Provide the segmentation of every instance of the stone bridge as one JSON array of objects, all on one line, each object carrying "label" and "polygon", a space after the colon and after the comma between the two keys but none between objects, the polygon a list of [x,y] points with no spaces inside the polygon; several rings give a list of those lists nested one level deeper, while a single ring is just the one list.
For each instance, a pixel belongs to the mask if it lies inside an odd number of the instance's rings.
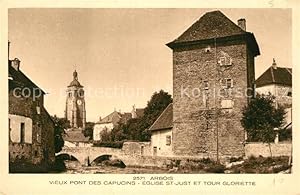
[{"label": "stone bridge", "polygon": [[127,155],[125,155],[124,151],[121,149],[112,148],[104,147],[65,147],[58,153],[56,153],[56,156],[66,154],[75,158],[83,165],[87,165],[95,160],[97,158],[106,155],[112,156],[112,157],[120,160],[123,161],[124,164],[126,164],[128,158],[131,158]]}]

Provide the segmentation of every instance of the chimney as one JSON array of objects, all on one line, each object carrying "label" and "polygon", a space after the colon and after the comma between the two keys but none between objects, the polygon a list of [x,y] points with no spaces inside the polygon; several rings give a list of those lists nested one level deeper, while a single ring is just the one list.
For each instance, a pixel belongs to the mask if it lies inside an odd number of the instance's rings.
[{"label": "chimney", "polygon": [[238,20],[238,25],[242,30],[246,31],[246,20],[243,18],[242,18]]},{"label": "chimney", "polygon": [[277,69],[277,65],[274,57],[273,59],[272,68],[275,69]]},{"label": "chimney", "polygon": [[8,41],[8,61],[10,57],[10,41]]},{"label": "chimney", "polygon": [[16,59],[12,60],[12,67],[17,71],[19,71],[20,64],[20,60],[18,58],[14,58]]},{"label": "chimney", "polygon": [[100,115],[99,120],[100,122],[102,119]]}]

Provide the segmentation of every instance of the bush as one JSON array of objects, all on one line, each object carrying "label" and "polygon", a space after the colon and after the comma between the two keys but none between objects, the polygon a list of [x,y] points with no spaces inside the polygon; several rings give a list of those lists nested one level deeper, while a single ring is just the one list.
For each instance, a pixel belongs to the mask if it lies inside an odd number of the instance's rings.
[{"label": "bush", "polygon": [[116,141],[114,142],[96,142],[92,145],[95,147],[103,147],[118,148],[122,148],[123,146],[124,141]]},{"label": "bush", "polygon": [[224,173],[225,169],[224,165],[218,164],[214,164],[216,165],[213,165],[207,168],[206,171],[209,173]]}]

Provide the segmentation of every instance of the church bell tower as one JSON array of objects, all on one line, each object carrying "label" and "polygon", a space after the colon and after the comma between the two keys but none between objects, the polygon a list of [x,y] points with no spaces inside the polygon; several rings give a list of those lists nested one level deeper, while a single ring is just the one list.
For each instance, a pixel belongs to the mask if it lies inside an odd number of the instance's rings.
[{"label": "church bell tower", "polygon": [[86,113],[85,106],[84,91],[83,86],[79,83],[78,78],[78,74],[75,69],[73,73],[73,80],[67,88],[66,95],[67,93],[66,104],[65,117],[70,123],[71,128],[80,128],[84,129],[85,128],[86,120]]}]

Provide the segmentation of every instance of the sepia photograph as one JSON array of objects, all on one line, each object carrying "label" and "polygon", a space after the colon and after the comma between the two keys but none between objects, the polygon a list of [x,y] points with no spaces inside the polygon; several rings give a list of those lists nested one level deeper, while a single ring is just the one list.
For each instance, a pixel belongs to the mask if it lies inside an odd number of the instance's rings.
[{"label": "sepia photograph", "polygon": [[8,144],[9,174],[166,174],[166,176],[177,174],[293,174],[293,165],[292,80],[293,76],[292,45],[292,9],[288,8],[226,8],[78,8],[8,8],[8,15]]}]

